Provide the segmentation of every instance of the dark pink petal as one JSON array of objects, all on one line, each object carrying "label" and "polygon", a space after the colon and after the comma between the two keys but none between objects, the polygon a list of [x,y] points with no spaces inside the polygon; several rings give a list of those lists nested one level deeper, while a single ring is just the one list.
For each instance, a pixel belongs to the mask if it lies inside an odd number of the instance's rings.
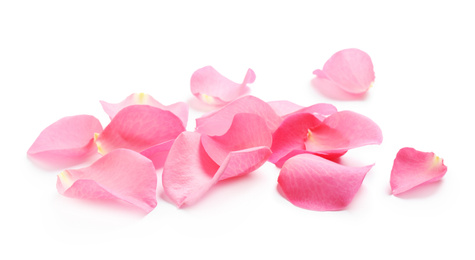
[{"label": "dark pink petal", "polygon": [[322,153],[330,157],[343,153],[350,149],[373,144],[380,144],[382,141],[382,133],[380,129],[372,120],[365,116],[349,111],[342,111],[333,114],[325,119],[322,124],[310,130],[309,130],[306,142],[305,141],[306,150],[313,152]]},{"label": "dark pink petal", "polygon": [[311,154],[302,154],[290,158],[283,166],[278,178],[278,182],[283,193],[288,200],[293,204],[299,207],[312,210],[325,211],[344,209],[352,200],[359,189],[366,174],[372,167],[372,165],[363,167],[350,167],[344,166]]},{"label": "dark pink petal", "polygon": [[444,176],[447,171],[447,168],[444,164],[442,159],[431,152],[424,152],[418,151],[412,148],[407,147],[401,149],[396,156],[391,173],[390,182],[392,193],[395,195],[399,194],[425,183],[434,182],[439,180]]},{"label": "dark pink petal", "polygon": [[31,157],[50,163],[58,163],[65,160],[72,161],[76,161],[80,160],[98,150],[97,149],[94,143],[94,134],[102,132],[102,127],[98,119],[89,115],[79,115],[75,116],[65,117],[52,124],[42,131],[30,148],[27,153]]},{"label": "dark pink petal", "polygon": [[201,134],[194,132],[183,132],[175,141],[166,160],[162,177],[162,182],[165,192],[170,199],[179,207],[185,204],[191,204],[197,201],[207,191],[220,180],[243,175],[253,171],[262,165],[267,159],[271,153],[269,147],[256,147],[243,150],[230,152],[220,166],[210,158],[200,142]]},{"label": "dark pink petal", "polygon": [[197,98],[206,103],[212,105],[224,105],[243,95],[248,93],[250,90],[247,84],[255,82],[255,73],[249,68],[244,79],[241,84],[235,83],[223,76],[212,67],[210,66],[206,66],[194,72],[191,78],[191,91]]},{"label": "dark pink petal", "polygon": [[272,154],[269,159],[270,162],[275,163],[290,153],[294,150],[305,150],[305,142],[310,129],[315,128],[322,123],[320,120],[311,114],[307,113],[303,113],[299,114],[295,114],[288,117],[284,120],[278,129],[274,132],[273,137],[273,141],[271,149],[273,153]]},{"label": "dark pink petal", "polygon": [[163,105],[151,96],[147,94],[141,93],[136,93],[128,96],[126,99],[119,103],[114,104],[101,101],[100,102],[104,110],[109,116],[112,119],[122,109],[128,106],[135,105],[147,105],[159,108],[163,110],[170,111],[182,120],[184,127],[186,127],[188,119],[188,106],[186,103],[182,102],[175,103],[167,106]]},{"label": "dark pink petal", "polygon": [[254,114],[240,113],[235,115],[233,122],[227,133],[221,136],[211,136],[203,135],[201,138],[202,145],[208,154],[218,165],[222,164],[230,152],[242,150],[257,147],[266,147],[270,148],[272,144],[272,135],[265,122],[260,116]]},{"label": "dark pink petal", "polygon": [[164,164],[172,145],[173,145],[174,139],[158,144],[150,147],[146,149],[139,153],[150,159],[153,163],[156,169],[162,168]]},{"label": "dark pink petal", "polygon": [[181,132],[186,131],[180,119],[175,115],[169,111],[162,110],[162,109],[146,105],[131,105],[120,110],[110,123],[96,139],[98,150],[101,154],[105,154],[117,148],[125,148],[133,150],[137,152],[141,152],[153,146],[175,139]]},{"label": "dark pink petal", "polygon": [[234,116],[239,113],[250,113],[258,115],[264,119],[268,128],[273,132],[278,128],[282,120],[267,103],[253,96],[245,96],[232,102],[220,109],[204,116],[200,118],[196,119],[196,131],[207,135],[218,136],[225,134],[228,130],[232,123]]},{"label": "dark pink petal", "polygon": [[356,94],[363,93],[369,89],[375,80],[375,76],[371,59],[368,54],[358,49],[345,49],[334,54],[325,64],[322,70],[315,70],[314,73],[317,77],[330,80],[329,84],[333,83],[345,91]]},{"label": "dark pink petal", "polygon": [[148,213],[157,205],[156,195],[157,179],[155,169],[152,162],[145,157],[133,151],[125,149],[116,149],[99,159],[89,167],[78,169],[71,169],[63,171],[58,175],[57,182],[57,189],[59,193],[69,197],[77,198],[96,199],[117,199],[125,201],[143,209]]}]

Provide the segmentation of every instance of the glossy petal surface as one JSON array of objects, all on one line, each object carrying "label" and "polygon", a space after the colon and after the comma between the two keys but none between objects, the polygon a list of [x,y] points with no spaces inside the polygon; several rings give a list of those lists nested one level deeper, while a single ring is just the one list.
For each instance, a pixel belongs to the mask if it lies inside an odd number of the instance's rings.
[{"label": "glossy petal surface", "polygon": [[255,73],[249,68],[241,85],[232,81],[222,75],[211,66],[206,66],[194,72],[190,80],[191,91],[198,99],[210,105],[224,105],[243,95],[248,93],[251,89],[246,85],[255,82]]},{"label": "glossy petal surface", "polygon": [[442,159],[431,152],[424,152],[418,151],[412,148],[407,147],[401,149],[396,156],[391,173],[390,183],[392,192],[395,195],[399,194],[425,183],[437,181],[443,177],[447,171],[447,168],[444,164]]},{"label": "glossy petal surface", "polygon": [[58,163],[65,160],[72,161],[78,161],[98,150],[97,149],[93,141],[94,137],[94,133],[98,133],[102,132],[102,127],[98,119],[89,115],[80,115],[76,116],[65,117],[52,124],[43,130],[29,149],[27,154],[32,157],[48,163]]},{"label": "glossy petal surface", "polygon": [[145,157],[133,151],[125,149],[117,149],[99,159],[89,167],[78,169],[72,169],[66,170],[59,174],[57,180],[57,189],[59,193],[69,197],[77,198],[96,199],[117,199],[125,201],[141,208],[148,213],[157,205],[156,195],[157,179],[155,169],[151,161]]},{"label": "glossy petal surface", "polygon": [[321,211],[340,210],[344,209],[353,199],[359,189],[366,174],[373,166],[357,167],[346,167],[320,157],[309,154],[300,154],[289,159],[283,166],[278,179],[278,182],[285,197],[293,204],[302,208]]},{"label": "glossy petal surface", "polygon": [[146,105],[133,105],[124,108],[114,117],[110,123],[97,138],[96,141],[100,153],[105,154],[117,148],[125,148],[141,152],[153,146],[175,139],[181,132],[186,131],[180,119],[172,113],[158,108]]},{"label": "glossy petal surface", "polygon": [[188,111],[189,109],[187,104],[183,102],[176,103],[166,106],[162,104],[156,100],[151,96],[147,94],[141,93],[136,93],[128,96],[126,99],[121,102],[114,104],[103,101],[100,102],[104,110],[109,116],[112,120],[118,112],[124,108],[128,106],[135,105],[147,105],[159,108],[163,110],[169,111],[179,117],[183,123],[184,127],[186,127],[188,119]]},{"label": "glossy petal surface", "polygon": [[276,114],[269,104],[253,96],[245,96],[232,102],[218,110],[204,116],[200,118],[196,119],[196,131],[211,136],[219,136],[224,134],[227,132],[231,125],[235,115],[239,113],[250,113],[255,114],[263,118],[268,128],[273,132],[276,130],[282,121],[281,117]]},{"label": "glossy petal surface", "polygon": [[317,77],[329,80],[328,84],[333,84],[350,93],[357,94],[366,92],[372,85],[375,79],[375,75],[372,62],[370,56],[366,53],[358,49],[345,49],[334,54],[325,64],[322,70],[315,70],[314,73]]}]

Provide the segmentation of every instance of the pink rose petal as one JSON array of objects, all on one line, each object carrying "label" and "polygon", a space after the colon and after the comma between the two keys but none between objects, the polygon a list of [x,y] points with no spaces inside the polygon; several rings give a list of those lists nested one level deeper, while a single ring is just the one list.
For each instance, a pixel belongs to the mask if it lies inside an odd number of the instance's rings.
[{"label": "pink rose petal", "polygon": [[175,115],[169,111],[162,110],[162,109],[146,105],[131,105],[120,110],[110,123],[96,139],[96,143],[101,154],[105,154],[117,148],[125,148],[133,150],[137,152],[141,152],[153,146],[175,139],[179,134],[185,130],[181,120]]},{"label": "pink rose petal", "polygon": [[203,135],[201,138],[202,145],[208,154],[218,165],[222,164],[230,152],[242,150],[257,147],[262,147],[262,146],[270,148],[272,144],[272,135],[265,122],[260,116],[254,114],[240,113],[235,115],[233,122],[227,133],[221,136],[211,136]]},{"label": "pink rose petal", "polygon": [[42,131],[27,152],[27,154],[33,158],[38,159],[45,162],[54,164],[61,163],[68,161],[72,163],[78,162],[98,150],[97,149],[94,143],[94,133],[98,133],[102,132],[102,127],[98,119],[89,115],[79,115],[75,116],[65,117],[52,124]]},{"label": "pink rose petal", "polygon": [[194,72],[191,78],[191,92],[200,100],[210,105],[224,105],[243,95],[248,93],[250,90],[247,84],[255,82],[255,73],[249,68],[244,79],[241,84],[235,83],[223,76],[212,67],[210,66],[206,66]]},{"label": "pink rose petal", "polygon": [[320,157],[308,154],[302,154],[290,158],[283,166],[278,178],[278,182],[281,189],[286,198],[293,204],[299,207],[311,210],[323,211],[338,210],[344,209],[352,200],[359,189],[366,174],[372,167],[372,165],[363,167],[351,167],[343,166]]},{"label": "pink rose petal", "polygon": [[221,165],[216,164],[209,156],[201,144],[201,134],[194,132],[183,132],[175,141],[171,149],[165,164],[162,177],[162,182],[165,192],[170,199],[179,207],[185,204],[192,204],[200,198],[215,184],[220,180],[243,175],[253,171],[265,163],[271,152],[268,147],[257,147],[236,151],[230,152],[224,160]]},{"label": "pink rose petal", "polygon": [[114,104],[103,101],[100,102],[104,110],[109,116],[112,119],[122,109],[128,106],[135,105],[148,105],[162,109],[171,112],[181,119],[185,128],[188,120],[188,106],[186,103],[182,102],[175,103],[167,106],[163,105],[151,96],[147,94],[141,93],[136,93],[128,96],[126,99],[119,103]]},{"label": "pink rose petal", "polygon": [[156,195],[157,177],[154,166],[150,160],[143,156],[133,151],[125,149],[116,149],[99,159],[89,167],[78,169],[71,169],[63,171],[58,175],[57,182],[57,189],[59,193],[66,196],[75,198],[98,199],[117,199],[125,201],[143,209],[148,213],[157,205]]},{"label": "pink rose petal", "polygon": [[167,141],[150,147],[146,149],[139,153],[150,159],[153,163],[156,169],[162,168],[168,155],[170,149],[174,142],[174,139]]},{"label": "pink rose petal", "polygon": [[215,135],[219,136],[225,134],[228,130],[232,123],[234,116],[239,113],[250,113],[258,115],[264,119],[268,127],[272,132],[276,130],[282,121],[282,120],[267,103],[253,96],[245,96],[232,102],[218,110],[204,116],[200,118],[196,119],[196,131],[208,135]]},{"label": "pink rose petal", "polygon": [[288,101],[272,101],[267,103],[273,108],[276,113],[284,119],[292,115],[302,113],[310,113],[317,117],[318,119],[322,120],[332,114],[337,112],[336,107],[330,104],[322,103],[317,104],[307,107],[303,107]]},{"label": "pink rose petal", "polygon": [[442,159],[431,152],[424,152],[418,151],[412,148],[407,147],[401,149],[396,156],[391,173],[390,182],[392,193],[395,195],[402,193],[415,187],[426,183],[438,181],[444,176],[447,171],[447,168],[444,164]]},{"label": "pink rose petal", "polygon": [[345,152],[350,149],[373,144],[380,144],[382,141],[382,133],[379,127],[370,119],[365,116],[349,111],[341,111],[333,114],[324,120],[322,124],[312,129],[308,133],[307,139],[305,142],[306,150],[313,152],[323,153],[331,157]]},{"label": "pink rose petal", "polygon": [[279,100],[281,101],[273,101],[267,102],[276,113],[278,115],[281,117],[283,117],[287,115],[297,111],[305,107],[296,104],[289,101],[283,100]]},{"label": "pink rose petal", "polygon": [[345,49],[334,54],[325,64],[322,70],[315,70],[314,73],[317,77],[330,80],[329,84],[333,83],[345,91],[355,94],[365,93],[371,86],[375,80],[375,76],[371,59],[368,54],[358,49]]}]

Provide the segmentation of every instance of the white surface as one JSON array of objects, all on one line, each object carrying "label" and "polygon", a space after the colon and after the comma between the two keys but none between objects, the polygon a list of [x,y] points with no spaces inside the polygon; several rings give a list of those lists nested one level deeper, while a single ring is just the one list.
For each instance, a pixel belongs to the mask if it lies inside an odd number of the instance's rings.
[{"label": "white surface", "polygon": [[[295,259],[365,258],[370,259],[468,259],[474,258],[474,194],[475,174],[473,169],[474,123],[475,106],[473,100],[475,61],[473,27],[475,20],[470,2],[400,1],[388,4],[382,1],[358,2],[313,1],[282,4],[277,2],[238,1],[234,3],[191,1],[168,4],[151,1],[2,1],[0,5],[0,71],[2,135],[0,196],[2,207],[0,218],[1,259],[21,259],[47,257],[51,259],[175,259],[194,259],[202,256],[208,259],[282,258]],[[26,158],[26,152],[42,129],[62,117],[79,114],[92,114],[106,124],[108,120],[98,101],[118,102],[133,92],[147,92],[166,105],[181,100],[192,104],[188,129],[193,131],[195,118],[204,112],[196,110],[188,81],[195,70],[210,64],[234,81],[241,81],[248,67],[256,71],[257,79],[251,86],[252,94],[266,101],[285,99],[304,105],[325,102],[333,103],[341,110],[353,110],[372,118],[383,129],[384,141],[382,145],[357,149],[344,156],[343,163],[353,165],[375,164],[349,208],[338,212],[314,212],[295,207],[278,194],[276,187],[279,170],[269,163],[248,176],[219,184],[194,206],[179,210],[160,196],[156,210],[145,216],[131,207],[70,199],[58,194],[55,187],[56,175],[61,169],[47,170],[38,167]],[[363,99],[350,101],[329,99],[312,86],[313,70],[321,67],[334,52],[351,47],[360,48],[371,55],[376,71],[376,84]],[[389,178],[393,160],[398,150],[405,146],[434,152],[445,160],[448,170],[444,180],[399,197],[389,196]]]}]

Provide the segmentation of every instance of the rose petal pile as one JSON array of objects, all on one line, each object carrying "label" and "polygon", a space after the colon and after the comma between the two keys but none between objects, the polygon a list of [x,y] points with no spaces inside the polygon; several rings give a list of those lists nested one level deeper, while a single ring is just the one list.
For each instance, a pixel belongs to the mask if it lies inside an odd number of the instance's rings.
[{"label": "rose petal pile", "polygon": [[[373,165],[361,167],[349,167],[331,161],[344,155],[348,150],[367,145],[380,145],[383,139],[381,130],[376,123],[367,117],[351,111],[339,111],[331,104],[320,103],[305,107],[286,101],[267,102],[248,94],[250,88],[246,85],[255,81],[255,73],[249,69],[242,83],[234,83],[220,74],[210,65],[194,72],[190,82],[192,94],[205,103],[222,107],[197,119],[195,132],[186,131],[188,116],[188,105],[182,102],[166,106],[145,93],[133,94],[116,104],[101,101],[101,105],[112,121],[103,129],[98,119],[87,114],[62,118],[44,129],[27,152],[30,157],[51,164],[68,163],[72,165],[82,162],[89,156],[97,152],[103,156],[87,168],[63,170],[57,177],[57,189],[60,194],[76,198],[120,200],[135,205],[148,213],[157,206],[157,174],[155,170],[163,167],[162,184],[165,193],[171,201],[179,207],[195,203],[211,188],[223,180],[249,174],[269,160],[281,169],[278,179],[280,192],[293,204],[306,209],[323,211],[344,209],[352,200]],[[339,88],[352,93],[365,93],[374,80],[373,66],[368,54],[356,49],[347,49],[334,54],[325,64],[323,69],[313,72],[320,78],[324,78]],[[394,162],[390,183],[393,194],[399,194],[424,183],[440,180],[447,170],[443,160],[431,153],[423,153],[410,148],[402,148]]]}]

